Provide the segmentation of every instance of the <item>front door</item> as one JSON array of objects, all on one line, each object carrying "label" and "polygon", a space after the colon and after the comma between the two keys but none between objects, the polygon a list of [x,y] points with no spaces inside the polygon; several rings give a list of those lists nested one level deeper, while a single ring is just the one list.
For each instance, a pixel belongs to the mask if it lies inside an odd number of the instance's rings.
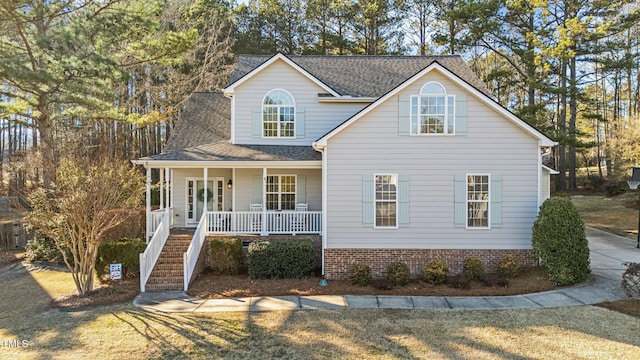
[{"label": "front door", "polygon": [[[193,225],[197,225],[203,214],[204,210],[204,179],[188,178],[187,181],[187,199],[186,203],[187,207],[187,224]],[[207,211],[222,211],[224,204],[224,178],[213,178],[207,181]]]}]

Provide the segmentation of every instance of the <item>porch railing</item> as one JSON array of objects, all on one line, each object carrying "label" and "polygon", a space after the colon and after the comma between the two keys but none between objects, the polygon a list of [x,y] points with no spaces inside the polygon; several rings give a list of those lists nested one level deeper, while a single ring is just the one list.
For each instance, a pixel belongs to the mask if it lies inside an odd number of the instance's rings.
[{"label": "porch railing", "polygon": [[271,234],[316,234],[321,233],[322,227],[322,211],[272,211],[262,212],[248,211],[246,212],[216,211],[207,213],[208,222],[207,233],[260,233],[265,232]]},{"label": "porch railing", "polygon": [[150,233],[153,234],[161,222],[163,217],[164,216],[166,212],[170,212],[171,214],[169,221],[170,221],[169,226],[173,226],[173,208],[167,208],[163,209],[160,209],[152,211],[151,212],[151,224]]},{"label": "porch railing", "polygon": [[[140,272],[140,291],[145,292],[146,283],[156,263],[169,236],[173,212],[169,209],[165,209],[154,229],[153,235],[144,252],[139,254]],[[152,214],[156,214],[159,212],[155,212]]]},{"label": "porch railing", "polygon": [[202,216],[200,221],[197,227],[191,242],[187,250],[183,255],[184,283],[184,291],[187,291],[191,278],[193,275],[199,256],[207,234],[208,222],[208,216]]}]

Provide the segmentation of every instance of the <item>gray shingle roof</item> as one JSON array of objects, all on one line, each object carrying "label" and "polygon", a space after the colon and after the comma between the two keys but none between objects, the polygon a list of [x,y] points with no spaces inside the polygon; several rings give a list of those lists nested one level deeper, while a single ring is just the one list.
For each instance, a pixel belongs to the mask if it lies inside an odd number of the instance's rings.
[{"label": "gray shingle roof", "polygon": [[228,141],[220,141],[220,142],[202,145],[180,150],[150,156],[139,160],[174,161],[322,161],[322,155],[310,146],[291,146],[269,145],[236,145],[232,144]]},{"label": "gray shingle roof", "polygon": [[230,107],[231,101],[221,93],[217,92],[201,92],[191,94],[185,106],[178,122],[167,142],[165,146],[164,152],[167,153],[230,139]]},{"label": "gray shingle roof", "polygon": [[[292,61],[338,93],[342,95],[348,95],[356,97],[381,97],[391,90],[435,61],[455,74],[468,83],[484,93],[489,94],[482,82],[459,56],[386,56],[286,56]],[[233,84],[273,56],[249,55],[240,55],[236,66],[231,76],[229,84]]]}]

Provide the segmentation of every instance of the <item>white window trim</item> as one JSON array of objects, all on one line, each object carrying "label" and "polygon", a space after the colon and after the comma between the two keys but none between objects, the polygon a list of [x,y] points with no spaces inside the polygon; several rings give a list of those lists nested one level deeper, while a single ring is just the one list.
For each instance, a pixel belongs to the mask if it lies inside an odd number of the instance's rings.
[{"label": "white window trim", "polygon": [[[398,208],[399,202],[398,196],[399,184],[399,177],[397,173],[374,173],[373,178],[373,221],[374,229],[388,230],[397,229],[399,228],[398,224],[399,220],[398,216],[399,214]],[[395,178],[396,186],[396,191],[395,208],[396,206],[395,215],[395,226],[377,226],[376,216],[377,210],[377,205],[378,201],[376,197],[376,176],[391,176]]]},{"label": "white window trim", "polygon": [[[295,204],[297,203],[298,179],[297,174],[268,174],[266,178],[273,176],[278,177],[278,192],[276,193],[267,191],[268,180],[264,182],[265,187],[264,190],[265,196],[271,194],[278,194],[278,209],[267,209],[267,205],[265,201],[265,208],[268,211],[288,211],[295,210]],[[292,194],[288,192],[283,193],[281,190],[281,186],[282,182],[280,180],[282,176],[294,176],[294,209],[288,210],[279,210],[282,206],[282,194]]]},{"label": "white window trim", "polygon": [[[184,193],[185,197],[185,205],[184,209],[185,213],[185,225],[191,225],[195,224],[190,220],[196,221],[195,225],[199,219],[191,219],[188,214],[189,196],[188,189],[189,191],[189,182],[193,180],[194,190],[194,198],[195,200],[193,204],[194,208],[193,210],[194,216],[197,212],[197,181],[204,181],[204,177],[185,177],[185,189]],[[223,186],[222,191],[222,211],[224,211],[225,197],[225,186],[226,182],[224,177],[210,177],[206,180],[212,181],[214,185],[212,189],[210,189],[214,197],[217,196],[216,191],[215,185],[217,181],[222,181]]]},{"label": "white window trim", "polygon": [[[466,229],[473,230],[486,230],[491,229],[491,203],[492,199],[491,188],[491,175],[488,173],[467,173],[465,177],[465,223]],[[469,226],[469,220],[468,207],[470,202],[482,202],[480,201],[470,201],[468,194],[468,188],[469,184],[468,182],[469,176],[487,176],[488,193],[487,208],[487,227]]]},{"label": "white window trim", "polygon": [[[455,136],[456,132],[455,122],[456,124],[456,115],[455,111],[456,105],[456,96],[452,94],[448,94],[445,87],[438,82],[431,81],[426,83],[422,86],[418,95],[414,95],[410,96],[410,101],[409,105],[410,109],[409,116],[410,114],[410,130],[409,132],[410,136]],[[420,109],[421,99],[429,97],[444,97],[445,101],[444,108],[445,108],[444,119],[445,120],[443,133],[423,133],[420,131],[421,115]],[[422,94],[422,89],[430,84],[437,84],[444,90],[444,94]],[[414,116],[413,109],[413,99],[417,99],[418,113],[416,114],[418,122],[418,133],[414,132],[413,125],[413,120]],[[449,97],[452,97],[453,107],[453,114],[449,114],[449,107],[448,105]],[[448,131],[450,125],[452,125],[452,132]],[[453,123],[449,124],[450,117],[452,122]]]},{"label": "white window trim", "polygon": [[[297,108],[295,98],[291,93],[284,89],[280,88],[276,88],[268,91],[263,97],[261,104],[261,139],[296,139]],[[293,115],[294,119],[293,123],[292,136],[280,136],[281,131],[280,112],[280,108],[284,106],[280,105],[266,105],[265,100],[268,95],[275,91],[281,91],[287,93],[293,100]],[[276,122],[277,126],[277,136],[265,136],[264,127],[264,111],[265,107],[277,108]]]}]

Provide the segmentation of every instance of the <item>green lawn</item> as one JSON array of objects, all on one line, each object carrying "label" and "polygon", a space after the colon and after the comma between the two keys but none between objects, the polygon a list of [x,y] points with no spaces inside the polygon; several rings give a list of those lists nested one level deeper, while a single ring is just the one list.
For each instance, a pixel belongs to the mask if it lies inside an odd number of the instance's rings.
[{"label": "green lawn", "polygon": [[[353,310],[252,313],[170,314],[145,312],[128,303],[68,312],[48,309],[51,298],[75,291],[69,274],[56,269],[23,271],[13,267],[0,269],[0,282],[4,286],[0,296],[0,359],[57,359],[80,358],[112,359],[155,358],[212,358],[239,359],[256,358],[361,359],[368,358],[389,359],[402,358],[433,359],[446,358],[469,359],[563,359],[571,358],[596,359],[636,359],[640,351],[640,319],[597,307],[580,307],[538,310],[461,312],[457,311]],[[19,349],[2,347],[2,340],[28,340],[28,347]]]}]

